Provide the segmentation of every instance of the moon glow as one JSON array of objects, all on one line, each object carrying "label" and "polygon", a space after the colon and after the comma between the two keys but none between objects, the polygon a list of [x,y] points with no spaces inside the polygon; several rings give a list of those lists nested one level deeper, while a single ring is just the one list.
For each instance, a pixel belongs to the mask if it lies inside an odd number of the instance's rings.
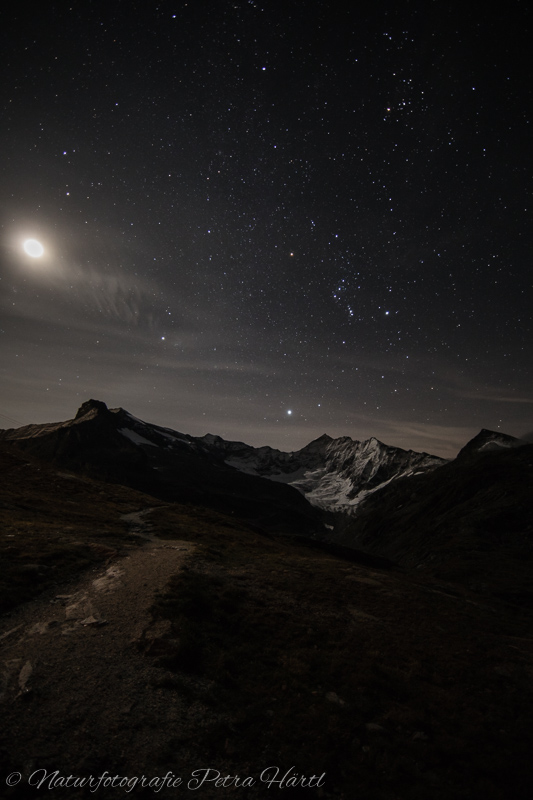
[{"label": "moon glow", "polygon": [[24,243],[23,247],[26,254],[33,258],[38,258],[42,256],[44,252],[44,248],[40,242],[34,239],[27,239]]}]

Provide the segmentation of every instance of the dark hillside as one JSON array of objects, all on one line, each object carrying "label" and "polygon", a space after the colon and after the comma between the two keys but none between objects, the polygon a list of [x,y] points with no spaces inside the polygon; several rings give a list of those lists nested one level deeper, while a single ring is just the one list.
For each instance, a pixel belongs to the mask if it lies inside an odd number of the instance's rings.
[{"label": "dark hillside", "polygon": [[408,567],[417,567],[438,577],[463,583],[485,590],[505,593],[524,603],[533,603],[531,576],[533,552],[533,445],[525,445],[508,449],[497,449],[470,455],[447,464],[430,473],[394,482],[381,491],[379,496],[371,496],[361,505],[357,517],[346,524],[339,541],[388,558]]},{"label": "dark hillside", "polygon": [[137,423],[129,414],[121,409],[109,410],[103,402],[91,400],[84,403],[73,420],[57,424],[35,425],[0,432],[0,441],[9,442],[20,450],[60,467],[72,470],[95,479],[127,486],[167,502],[193,503],[235,515],[267,530],[312,536],[323,532],[322,515],[294,488],[253,475],[243,473],[225,464],[222,457],[195,443],[191,437],[175,438],[169,445],[169,436],[156,426],[147,426],[156,441],[152,442],[139,435],[134,440],[123,434],[125,429],[131,435],[130,428]]},{"label": "dark hillside", "polygon": [[[209,768],[224,775],[250,776],[256,783],[248,788],[225,789],[233,795],[268,799],[276,789],[261,782],[260,774],[271,765],[307,778],[325,774],[320,788],[287,789],[286,796],[333,799],[359,797],[369,800],[498,800],[527,797],[533,780],[529,741],[533,713],[531,611],[424,574],[365,565],[273,536],[265,536],[234,518],[192,505],[163,504],[130,489],[68,473],[3,445],[1,451],[0,507],[4,614],[0,618],[1,709],[0,768],[4,777],[19,770],[25,779],[37,768],[77,775],[165,775],[169,770],[189,781],[194,770]],[[122,652],[116,655],[117,625],[112,616],[93,626],[65,618],[65,608],[85,574],[91,580],[142,555],[153,561],[150,541],[137,535],[123,515],[142,511],[146,533],[174,549],[176,539],[194,546],[183,567],[152,600],[150,637],[134,617]],[[484,461],[484,480],[473,478],[462,494],[444,495],[434,510],[441,515],[453,497],[461,506],[487,490],[491,473],[501,468]],[[4,787],[4,796],[18,800],[43,796],[23,783],[14,788]],[[198,791],[198,798],[219,798],[223,789],[210,784]],[[68,800],[95,796],[87,790],[70,790]],[[120,583],[110,596],[122,608]],[[176,790],[164,790],[157,796],[175,800]],[[139,589],[150,590],[141,571]],[[415,482],[422,503],[424,486]],[[118,793],[101,791],[106,800]],[[152,796],[137,790],[131,796]]]}]

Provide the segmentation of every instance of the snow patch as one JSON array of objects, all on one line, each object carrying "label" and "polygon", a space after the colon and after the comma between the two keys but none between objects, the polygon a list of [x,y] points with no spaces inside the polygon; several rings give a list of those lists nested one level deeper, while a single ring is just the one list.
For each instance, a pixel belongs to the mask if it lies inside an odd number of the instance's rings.
[{"label": "snow patch", "polygon": [[118,430],[123,436],[131,441],[137,445],[149,445],[153,447],[158,446],[139,434],[132,430],[127,428],[123,428]]},{"label": "snow patch", "polygon": [[479,447],[478,450],[480,452],[484,450],[495,450],[500,448],[507,449],[516,447],[516,443],[512,441],[510,442],[503,440],[491,440],[493,441],[488,441]]},{"label": "snow patch", "polygon": [[327,510],[354,514],[357,507],[368,495],[378,491],[397,478],[425,472],[443,464],[444,460],[427,454],[417,453],[387,446],[374,437],[362,442],[353,441],[349,436],[334,440],[326,436],[321,437],[297,452],[285,453],[267,447],[255,448],[236,442],[226,442],[218,436],[208,435],[201,440],[206,444],[224,452],[226,464],[242,472],[289,485],[297,489],[312,505]]},{"label": "snow patch", "polygon": [[187,444],[188,446],[192,447],[192,443],[183,435],[173,431],[170,429],[164,429],[157,427],[157,433],[167,439],[173,442],[177,442],[176,441]]}]

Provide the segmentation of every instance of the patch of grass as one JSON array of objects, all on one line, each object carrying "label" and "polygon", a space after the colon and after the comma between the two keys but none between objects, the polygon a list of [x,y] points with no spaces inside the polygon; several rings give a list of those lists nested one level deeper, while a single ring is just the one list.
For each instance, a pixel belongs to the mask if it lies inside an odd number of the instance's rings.
[{"label": "patch of grass", "polygon": [[89,567],[117,556],[126,548],[139,546],[140,540],[130,535],[127,525],[121,518],[123,514],[148,506],[153,500],[141,494],[119,486],[110,486],[68,473],[59,472],[52,467],[20,453],[4,443],[0,449],[0,614],[11,610],[46,590],[53,589]]},{"label": "patch of grass", "polygon": [[[523,723],[533,709],[533,696],[524,671],[517,684],[498,676],[493,667],[501,658],[501,633],[524,636],[529,622],[500,606],[497,613],[464,601],[461,589],[449,595],[435,591],[431,580],[352,564],[330,555],[256,535],[242,527],[221,528],[216,520],[195,520],[190,527],[206,525],[199,540],[203,542],[184,570],[170,581],[165,595],[153,606],[153,615],[171,620],[175,653],[166,656],[165,667],[211,687],[201,696],[221,723],[212,727],[195,743],[197,759],[206,755],[242,771],[242,765],[295,764],[300,774],[326,774],[328,787],[349,796],[398,798],[410,784],[412,797],[440,798],[485,796],[496,800],[504,787],[521,787],[529,770],[522,741]],[[525,706],[517,711],[517,691]],[[494,730],[506,730],[506,738]]]},{"label": "patch of grass", "polygon": [[[231,722],[226,730],[207,734],[211,756],[239,765],[264,763],[297,764],[300,773],[329,775],[330,784],[371,797],[379,774],[379,786],[395,795],[410,774],[419,785],[419,796],[449,798],[450,784],[434,783],[434,771],[455,774],[456,785],[484,785],[488,768],[495,786],[513,777],[505,762],[518,743],[496,754],[480,722],[487,714],[487,697],[494,698],[490,706],[491,724],[512,726],[512,691],[508,685],[505,701],[496,676],[487,669],[486,654],[469,655],[473,623],[478,626],[477,634],[490,638],[493,621],[472,607],[422,590],[404,577],[365,570],[329,556],[273,541],[249,537],[237,546],[229,542],[220,561],[204,558],[201,548],[185,570],[170,581],[167,594],[154,605],[153,616],[170,619],[177,650],[163,662],[166,667],[211,683],[205,702],[209,702],[218,717]],[[197,747],[208,747],[202,738]],[[467,778],[467,764],[473,770]]]}]

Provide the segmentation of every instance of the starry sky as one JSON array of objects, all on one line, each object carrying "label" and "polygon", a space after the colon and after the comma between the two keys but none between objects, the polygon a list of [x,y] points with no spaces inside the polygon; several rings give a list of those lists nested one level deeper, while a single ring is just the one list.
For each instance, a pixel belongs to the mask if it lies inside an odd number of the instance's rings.
[{"label": "starry sky", "polygon": [[[211,434],[292,451],[324,433],[362,440],[374,435],[385,443],[451,457],[484,426],[520,437],[533,429],[532,361],[532,107],[531,18],[527,3],[512,0],[491,11],[438,2],[352,3],[251,0],[176,2],[87,2],[16,4],[2,12],[0,166],[0,428],[72,418],[83,401],[93,397],[149,421],[194,435]],[[23,244],[30,237],[45,248],[41,258],[26,254]]]}]

